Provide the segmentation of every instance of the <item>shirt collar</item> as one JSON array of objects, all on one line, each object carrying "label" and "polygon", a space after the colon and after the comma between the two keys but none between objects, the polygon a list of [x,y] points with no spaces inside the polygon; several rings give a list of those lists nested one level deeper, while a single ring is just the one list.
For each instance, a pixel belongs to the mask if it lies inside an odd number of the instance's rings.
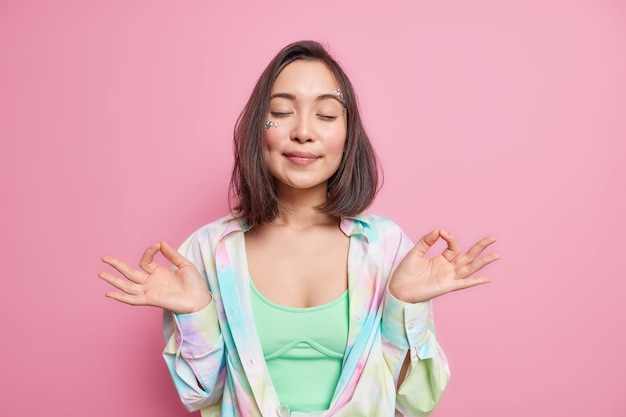
[{"label": "shirt collar", "polygon": [[[349,237],[353,235],[362,235],[368,240],[368,232],[371,231],[369,216],[362,214],[354,216],[347,216],[342,218],[340,222],[340,228],[345,235]],[[221,236],[223,238],[231,233],[240,231],[242,232],[246,232],[252,228],[246,224],[245,219],[237,218],[231,214],[225,218],[226,226]]]},{"label": "shirt collar", "polygon": [[219,240],[223,239],[228,235],[232,233],[242,231],[240,232],[245,232],[251,229],[246,222],[244,218],[238,218],[232,213],[223,218],[225,226],[220,236]]},{"label": "shirt collar", "polygon": [[361,214],[356,216],[350,216],[342,218],[340,225],[340,227],[344,234],[349,237],[353,235],[362,235],[368,240],[368,233],[371,229],[370,226],[370,222],[368,216]]}]

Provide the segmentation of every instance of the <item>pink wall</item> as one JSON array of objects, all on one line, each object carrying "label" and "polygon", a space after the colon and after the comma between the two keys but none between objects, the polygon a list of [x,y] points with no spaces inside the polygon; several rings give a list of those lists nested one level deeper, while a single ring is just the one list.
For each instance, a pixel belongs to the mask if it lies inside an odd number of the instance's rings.
[{"label": "pink wall", "polygon": [[497,235],[503,260],[487,269],[494,283],[436,301],[439,337],[450,358],[453,378],[434,417],[625,416],[623,378],[626,374],[625,308],[626,170],[626,8],[621,1],[521,1],[475,0],[363,2],[233,2],[129,0],[108,2],[4,0],[0,4],[1,253],[5,286],[0,293],[3,322],[1,416],[185,416],[161,359],[160,311],[119,305],[103,297],[107,286],[96,277],[104,253],[136,262],[144,248],[161,238],[177,244],[197,227],[225,213],[233,124],[262,68],[283,45],[306,37],[324,41],[347,68],[358,90],[366,124],[385,167],[386,183],[372,211],[391,217],[416,239],[432,227],[444,227],[459,236],[465,245],[489,232]]}]

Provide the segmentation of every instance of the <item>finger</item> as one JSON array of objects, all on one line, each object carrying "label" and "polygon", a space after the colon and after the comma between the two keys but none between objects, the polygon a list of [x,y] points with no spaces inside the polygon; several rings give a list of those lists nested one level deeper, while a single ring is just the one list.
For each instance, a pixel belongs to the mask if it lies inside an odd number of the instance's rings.
[{"label": "finger", "polygon": [[159,264],[154,261],[154,255],[162,248],[159,242],[150,247],[145,250],[139,263],[139,265],[146,273],[151,274],[157,269],[159,268]]},{"label": "finger", "polygon": [[500,255],[498,253],[494,253],[489,255],[484,256],[458,269],[458,276],[461,278],[469,277],[471,275],[475,273],[496,260],[500,259]]},{"label": "finger", "polygon": [[465,289],[484,284],[491,282],[490,278],[486,276],[480,276],[476,277],[470,277],[463,279],[453,281],[453,286],[452,291],[456,291]]},{"label": "finger", "polygon": [[143,290],[140,285],[139,285],[127,280],[124,280],[106,272],[100,272],[98,275],[99,277],[113,286],[118,289],[130,295],[136,295],[143,294]]},{"label": "finger", "polygon": [[442,256],[449,262],[455,259],[461,252],[461,248],[456,238],[451,234],[442,230],[439,235],[447,242],[447,248],[442,252]]},{"label": "finger", "polygon": [[419,256],[423,258],[428,251],[436,242],[439,238],[440,232],[437,228],[425,235],[417,242],[412,250],[416,252]]},{"label": "finger", "polygon": [[167,260],[169,261],[179,269],[183,267],[191,264],[189,260],[188,260],[183,256],[174,248],[164,241],[160,242],[161,251]]},{"label": "finger", "polygon": [[140,284],[144,282],[146,277],[146,274],[140,271],[134,269],[124,262],[116,258],[108,256],[102,258],[103,262],[111,266],[119,272],[125,277],[133,282]]},{"label": "finger", "polygon": [[135,306],[147,305],[144,295],[132,295],[124,293],[116,292],[111,291],[106,293],[105,296],[123,303]]},{"label": "finger", "polygon": [[475,244],[466,252],[465,257],[466,262],[471,262],[490,245],[496,241],[496,237],[490,236],[485,238],[484,238],[479,241]]}]

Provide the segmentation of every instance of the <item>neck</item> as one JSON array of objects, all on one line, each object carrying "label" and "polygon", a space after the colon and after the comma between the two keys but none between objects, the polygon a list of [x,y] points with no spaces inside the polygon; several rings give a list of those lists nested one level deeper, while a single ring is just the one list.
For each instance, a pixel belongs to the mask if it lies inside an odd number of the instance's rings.
[{"label": "neck", "polygon": [[322,213],[315,208],[324,203],[327,197],[326,186],[314,189],[301,190],[292,188],[279,190],[279,212],[277,217],[273,223],[277,225],[283,225],[299,227],[303,228],[323,224],[335,223],[338,220],[327,214]]}]

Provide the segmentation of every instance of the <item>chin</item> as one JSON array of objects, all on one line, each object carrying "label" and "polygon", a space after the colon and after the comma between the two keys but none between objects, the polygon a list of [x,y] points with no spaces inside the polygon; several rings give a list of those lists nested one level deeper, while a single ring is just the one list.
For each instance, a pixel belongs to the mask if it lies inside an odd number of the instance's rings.
[{"label": "chin", "polygon": [[317,191],[326,192],[327,184],[326,180],[322,182],[312,181],[288,181],[290,182],[281,183],[283,188],[290,189],[301,191],[312,191],[310,192]]}]

